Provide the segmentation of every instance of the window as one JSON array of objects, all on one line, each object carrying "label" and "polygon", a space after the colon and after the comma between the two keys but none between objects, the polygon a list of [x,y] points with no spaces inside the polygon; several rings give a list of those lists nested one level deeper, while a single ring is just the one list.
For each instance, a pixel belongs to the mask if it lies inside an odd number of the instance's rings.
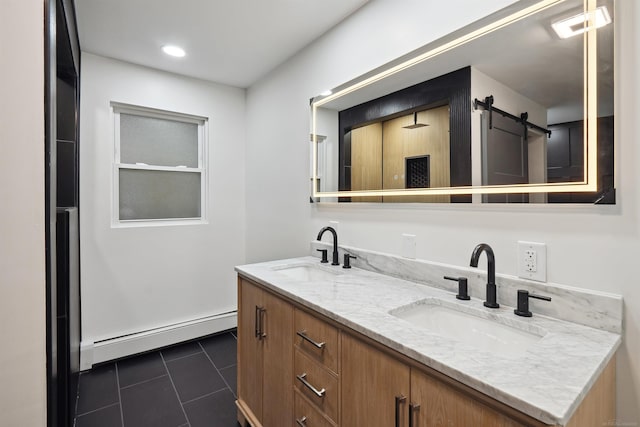
[{"label": "window", "polygon": [[114,225],[135,225],[200,222],[205,221],[206,173],[206,118],[113,103],[115,144],[114,157],[114,198],[113,221]]}]

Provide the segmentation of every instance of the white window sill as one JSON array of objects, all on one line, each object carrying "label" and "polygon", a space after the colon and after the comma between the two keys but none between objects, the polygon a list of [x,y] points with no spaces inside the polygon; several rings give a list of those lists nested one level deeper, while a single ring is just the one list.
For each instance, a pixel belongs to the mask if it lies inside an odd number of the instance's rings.
[{"label": "white window sill", "polygon": [[112,221],[111,228],[133,228],[152,227],[175,226],[198,225],[205,225],[209,223],[206,219],[176,219],[172,220],[164,219],[147,219],[143,220]]}]

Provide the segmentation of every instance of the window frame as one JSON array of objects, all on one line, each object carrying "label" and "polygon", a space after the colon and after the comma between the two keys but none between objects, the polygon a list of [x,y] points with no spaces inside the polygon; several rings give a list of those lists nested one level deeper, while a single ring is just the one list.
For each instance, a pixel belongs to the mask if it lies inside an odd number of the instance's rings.
[{"label": "window frame", "polygon": [[[208,121],[207,117],[128,104],[111,101],[110,106],[113,137],[112,175],[111,224],[112,228],[122,228],[156,226],[207,224],[208,180]],[[191,218],[120,219],[120,169],[196,173],[200,174],[200,216]],[[161,166],[140,164],[122,163],[120,156],[121,152],[120,145],[120,114],[125,114],[194,124],[198,125],[198,167]]]}]

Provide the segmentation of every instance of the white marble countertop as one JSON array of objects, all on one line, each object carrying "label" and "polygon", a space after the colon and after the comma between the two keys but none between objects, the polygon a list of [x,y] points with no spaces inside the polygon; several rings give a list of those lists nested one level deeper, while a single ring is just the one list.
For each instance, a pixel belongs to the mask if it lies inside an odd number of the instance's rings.
[{"label": "white marble countertop", "polygon": [[[480,299],[473,298],[469,301],[457,301],[454,293],[424,285],[357,268],[347,269],[320,263],[316,257],[303,257],[238,266],[236,271],[274,291],[324,315],[450,377],[547,424],[565,425],[615,353],[621,342],[621,337],[617,334],[536,314],[530,318],[514,316],[513,307],[502,304],[499,309],[484,308]],[[482,350],[448,336],[436,334],[393,315],[401,307],[424,303],[425,301],[454,308],[535,334],[543,336],[522,354],[499,354]],[[277,270],[295,265],[310,265],[336,274],[334,279],[302,281],[288,277]]]}]

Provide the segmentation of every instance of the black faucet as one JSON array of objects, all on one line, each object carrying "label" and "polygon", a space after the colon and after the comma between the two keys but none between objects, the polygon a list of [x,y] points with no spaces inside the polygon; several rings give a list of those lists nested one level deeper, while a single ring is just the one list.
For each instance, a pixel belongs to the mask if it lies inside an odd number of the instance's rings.
[{"label": "black faucet", "polygon": [[482,252],[486,252],[488,264],[488,275],[486,287],[486,300],[483,305],[490,308],[499,308],[499,305],[496,300],[495,268],[495,257],[492,249],[487,243],[481,243],[475,247],[471,256],[470,265],[472,267],[477,267],[479,258]]},{"label": "black faucet", "polygon": [[338,244],[337,239],[337,235],[336,230],[329,226],[326,227],[322,228],[318,234],[317,239],[319,241],[321,240],[322,236],[326,231],[330,231],[332,233],[333,237],[333,248],[332,261],[332,265],[339,265]]}]

